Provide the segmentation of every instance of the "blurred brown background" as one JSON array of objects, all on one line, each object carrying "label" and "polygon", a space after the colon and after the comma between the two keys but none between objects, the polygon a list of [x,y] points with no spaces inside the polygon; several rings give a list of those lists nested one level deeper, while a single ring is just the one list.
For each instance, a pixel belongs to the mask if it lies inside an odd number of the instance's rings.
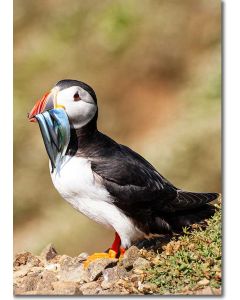
[{"label": "blurred brown background", "polygon": [[26,116],[36,101],[60,79],[68,78],[85,81],[94,88],[98,97],[100,115],[99,120],[99,129],[122,144],[126,144],[146,158],[166,177],[175,185],[191,191],[221,191],[221,172],[220,157],[221,131],[221,2],[216,0],[110,0],[14,0],[14,141],[14,251],[26,250],[38,253],[48,242],[53,242],[60,253],[74,255],[84,251],[90,252],[106,250],[112,241],[113,233],[87,219],[72,208],[58,195],[53,186],[49,175],[48,160],[38,126],[28,122]]}]

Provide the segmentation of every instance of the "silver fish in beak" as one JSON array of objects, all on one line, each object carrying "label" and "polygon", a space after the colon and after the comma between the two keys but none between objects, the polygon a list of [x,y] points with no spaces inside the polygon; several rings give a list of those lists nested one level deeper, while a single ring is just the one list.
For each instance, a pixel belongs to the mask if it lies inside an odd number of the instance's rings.
[{"label": "silver fish in beak", "polygon": [[67,114],[66,113],[64,107],[59,107],[54,104],[54,92],[48,92],[37,102],[31,111],[28,116],[30,122],[38,122],[43,139],[46,150],[48,155],[51,162],[52,169],[52,173],[56,167],[58,163],[66,153],[67,149],[70,139],[70,126]]},{"label": "silver fish in beak", "polygon": [[70,139],[70,126],[67,115],[64,109],[51,109],[53,110],[46,111],[40,114],[37,114],[35,117],[39,125],[42,136],[47,153],[51,162],[52,169],[51,172],[53,172],[59,162],[66,153],[67,149]]}]

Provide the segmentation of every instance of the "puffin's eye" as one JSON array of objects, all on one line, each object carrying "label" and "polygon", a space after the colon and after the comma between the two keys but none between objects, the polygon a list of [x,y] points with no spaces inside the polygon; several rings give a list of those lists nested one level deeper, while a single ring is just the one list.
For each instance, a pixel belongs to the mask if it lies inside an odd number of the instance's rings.
[{"label": "puffin's eye", "polygon": [[73,97],[75,102],[76,101],[82,100],[81,99],[78,92],[76,92]]}]

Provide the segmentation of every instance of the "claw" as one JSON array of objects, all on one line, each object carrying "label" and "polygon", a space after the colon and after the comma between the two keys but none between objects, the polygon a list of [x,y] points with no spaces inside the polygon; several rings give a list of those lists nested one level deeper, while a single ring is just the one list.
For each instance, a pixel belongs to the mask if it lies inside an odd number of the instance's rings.
[{"label": "claw", "polygon": [[125,251],[126,251],[125,248],[121,247],[119,249],[120,254],[119,256],[119,260],[120,262],[123,258]]}]

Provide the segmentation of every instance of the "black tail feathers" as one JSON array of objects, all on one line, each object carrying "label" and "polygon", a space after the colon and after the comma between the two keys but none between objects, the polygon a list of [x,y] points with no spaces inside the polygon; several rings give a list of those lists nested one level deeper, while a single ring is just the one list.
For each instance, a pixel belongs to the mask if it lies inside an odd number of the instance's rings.
[{"label": "black tail feathers", "polygon": [[185,211],[179,211],[166,217],[167,222],[170,226],[172,230],[173,231],[177,232],[182,230],[182,227],[187,227],[193,224],[202,222],[203,221],[213,216],[216,210],[215,206],[209,204],[205,204],[199,208],[197,208]]},{"label": "black tail feathers", "polygon": [[182,227],[186,227],[191,225],[195,223],[199,223],[204,220],[209,218],[214,215],[215,210],[215,206],[208,203],[215,200],[219,198],[220,194],[216,193],[199,193],[187,192],[179,190],[177,192],[177,197],[168,202],[157,214],[150,224],[150,232],[155,233],[177,232],[182,230]]},{"label": "black tail feathers", "polygon": [[201,207],[206,204],[212,201],[217,199],[220,195],[217,193],[200,193],[188,192],[180,190],[177,191],[177,196],[172,202],[171,200],[171,205],[174,209],[176,211],[180,211],[193,209]]}]

